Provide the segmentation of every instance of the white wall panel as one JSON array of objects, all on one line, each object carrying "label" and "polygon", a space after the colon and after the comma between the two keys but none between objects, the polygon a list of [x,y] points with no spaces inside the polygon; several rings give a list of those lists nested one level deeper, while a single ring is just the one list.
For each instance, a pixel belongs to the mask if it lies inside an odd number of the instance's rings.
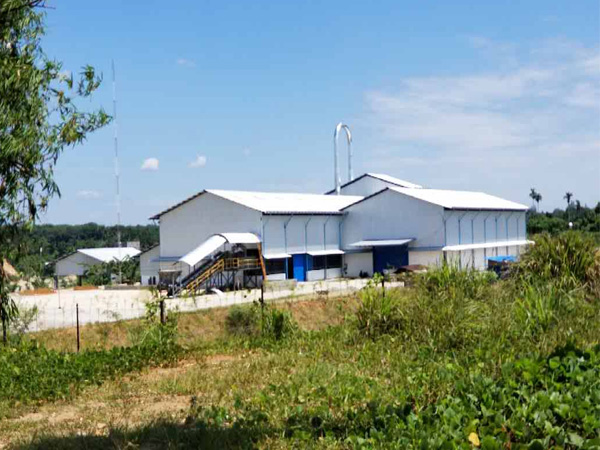
[{"label": "white wall panel", "polygon": [[57,276],[79,275],[83,275],[91,266],[100,264],[100,261],[78,252],[75,253],[64,258],[56,263],[55,272]]},{"label": "white wall panel", "polygon": [[344,263],[346,267],[346,275],[349,277],[359,277],[361,272],[365,272],[371,277],[373,273],[373,256],[372,252],[363,252],[361,253],[348,253],[344,255]]},{"label": "white wall panel", "polygon": [[160,263],[152,261],[160,256],[160,247],[156,246],[150,250],[141,254],[139,258],[140,263],[140,267],[141,279],[142,285],[148,285],[148,279],[154,276],[158,282]]},{"label": "white wall panel", "polygon": [[441,251],[409,251],[409,265],[421,265],[428,266],[437,265],[441,264],[443,255]]},{"label": "white wall panel", "polygon": [[160,221],[160,256],[182,256],[195,248],[213,234],[225,232],[250,232],[260,236],[261,232],[260,221],[261,213],[209,193],[205,193],[185,204],[161,216]]},{"label": "white wall panel", "polygon": [[442,208],[392,191],[386,191],[382,193],[347,208],[348,215],[343,224],[343,248],[348,248],[351,243],[367,239],[387,239],[414,238],[417,240],[410,246],[422,247],[437,246],[441,247],[443,243],[443,233]]}]

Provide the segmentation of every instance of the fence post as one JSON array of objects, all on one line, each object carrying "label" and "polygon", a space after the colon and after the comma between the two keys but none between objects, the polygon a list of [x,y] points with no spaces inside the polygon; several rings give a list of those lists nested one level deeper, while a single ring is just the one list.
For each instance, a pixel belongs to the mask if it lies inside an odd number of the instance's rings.
[{"label": "fence post", "polygon": [[80,332],[79,313],[79,306],[77,302],[76,307],[76,320],[77,340],[77,352],[81,351],[80,350]]},{"label": "fence post", "polygon": [[385,274],[382,278],[382,295],[384,299],[385,297]]},{"label": "fence post", "polygon": [[161,299],[159,303],[160,307],[160,321],[163,326],[166,322],[165,309],[164,299]]}]

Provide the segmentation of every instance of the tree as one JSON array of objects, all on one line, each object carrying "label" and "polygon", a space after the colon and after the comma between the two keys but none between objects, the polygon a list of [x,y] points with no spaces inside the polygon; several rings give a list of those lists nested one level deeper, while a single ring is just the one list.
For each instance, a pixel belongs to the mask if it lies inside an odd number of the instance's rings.
[{"label": "tree", "polygon": [[535,188],[531,188],[529,196],[532,200],[532,208],[536,201],[538,194]]},{"label": "tree", "polygon": [[536,193],[536,195],[535,199],[534,199],[537,204],[537,211],[540,211],[539,204],[543,197],[542,196],[540,193]]},{"label": "tree", "polygon": [[569,206],[570,206],[572,197],[573,197],[573,193],[568,191],[564,194],[566,195],[562,198],[565,199],[567,202],[567,210]]},{"label": "tree", "polygon": [[[32,227],[40,212],[46,208],[50,198],[61,193],[54,180],[54,167],[62,151],[82,142],[89,133],[107,124],[111,118],[101,109],[86,113],[78,108],[76,99],[89,97],[99,87],[101,79],[90,66],[84,67],[77,79],[62,70],[62,64],[47,57],[41,48],[41,39],[44,34],[45,0],[1,0],[0,6],[0,258],[14,259],[21,252],[20,241],[24,233]],[[5,273],[0,268],[0,315],[5,343],[8,323],[19,312],[10,297],[11,285]]]},{"label": "tree", "polygon": [[573,193],[568,191],[564,194],[566,195],[562,198],[565,199],[567,202],[567,207],[565,211],[567,216],[567,221],[569,218],[569,212],[571,204],[571,200],[573,196]]}]

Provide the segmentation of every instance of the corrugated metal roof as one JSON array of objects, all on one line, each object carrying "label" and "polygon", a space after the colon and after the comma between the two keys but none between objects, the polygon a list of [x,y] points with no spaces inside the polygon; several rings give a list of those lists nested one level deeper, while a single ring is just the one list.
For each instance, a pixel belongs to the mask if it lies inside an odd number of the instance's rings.
[{"label": "corrugated metal roof", "polygon": [[350,247],[367,247],[367,248],[383,246],[397,246],[406,244],[414,240],[414,238],[405,238],[403,239],[393,239],[371,240],[364,240],[360,241],[350,244],[349,243]]},{"label": "corrugated metal roof", "polygon": [[420,189],[400,188],[390,187],[389,189],[427,202],[441,206],[447,209],[468,210],[504,210],[525,211],[529,208],[525,205],[517,203],[487,194],[481,192],[461,191],[434,189]]},{"label": "corrugated metal roof", "polygon": [[289,258],[293,255],[285,253],[265,253],[267,254],[263,254],[263,258],[266,259],[284,259]]},{"label": "corrugated metal roof", "polygon": [[219,190],[206,190],[210,193],[267,214],[333,214],[340,213],[341,209],[349,205],[362,199],[364,197],[358,196],[332,196],[317,194],[283,193]]},{"label": "corrugated metal roof", "polygon": [[234,244],[256,244],[260,243],[260,239],[255,234],[246,232],[235,232],[233,233],[219,233],[219,235],[225,238],[229,243]]},{"label": "corrugated metal roof", "polygon": [[79,249],[76,251],[102,262],[122,261],[128,258],[132,258],[140,254],[140,250],[130,247],[109,247],[105,248],[95,248]]},{"label": "corrugated metal roof", "polygon": [[163,215],[175,209],[207,192],[259,211],[268,214],[339,214],[341,209],[363,198],[360,196],[331,196],[319,194],[287,193],[243,191],[225,190],[205,190],[194,195],[151,217],[152,220],[158,219]]},{"label": "corrugated metal roof", "polygon": [[346,253],[342,250],[338,249],[328,249],[330,250],[325,250],[307,251],[308,254],[312,256],[334,255],[340,255]]},{"label": "corrugated metal roof", "polygon": [[484,243],[470,244],[451,245],[443,247],[441,251],[459,251],[480,249],[489,248],[517,246],[522,246],[527,245],[534,244],[534,241],[528,240],[514,240],[510,241],[497,241]]},{"label": "corrugated metal roof", "polygon": [[391,176],[385,174],[369,173],[365,174],[367,175],[376,178],[388,183],[396,185],[400,187],[409,188],[422,188],[422,186],[417,184],[413,183]]},{"label": "corrugated metal roof", "polygon": [[195,266],[199,262],[208,256],[220,247],[226,242],[226,238],[220,235],[213,235],[203,242],[198,246],[179,259],[179,261],[184,262],[190,266]]},{"label": "corrugated metal roof", "polygon": [[[376,178],[380,180],[388,183],[393,184],[399,187],[416,188],[421,188],[422,186],[391,176],[383,174],[370,173],[366,173],[358,177],[341,185],[341,189],[342,189],[366,177]],[[331,195],[337,191],[333,189],[326,192],[326,195]]]}]

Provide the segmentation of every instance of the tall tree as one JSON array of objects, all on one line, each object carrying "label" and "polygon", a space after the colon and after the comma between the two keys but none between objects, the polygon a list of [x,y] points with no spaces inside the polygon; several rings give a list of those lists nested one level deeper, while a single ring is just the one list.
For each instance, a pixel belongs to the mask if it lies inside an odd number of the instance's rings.
[{"label": "tall tree", "polygon": [[571,200],[573,196],[573,193],[568,191],[564,194],[566,195],[562,198],[565,199],[567,202],[567,207],[565,211],[567,216],[567,221],[569,218],[569,208],[571,204]]},{"label": "tall tree", "polygon": [[[101,79],[90,66],[84,67],[77,79],[62,70],[62,64],[47,57],[41,46],[41,39],[44,34],[45,0],[0,0],[0,261],[4,258],[14,258],[21,250],[19,244],[21,236],[30,229],[40,213],[47,207],[49,199],[61,194],[54,180],[54,167],[63,150],[81,143],[89,133],[107,124],[111,118],[101,109],[86,112],[79,109],[76,99],[89,97],[99,86]],[[18,312],[10,296],[11,285],[0,264],[0,315],[5,343],[8,323]]]},{"label": "tall tree", "polygon": [[539,204],[543,197],[542,197],[541,193],[536,193],[535,198],[536,199],[534,199],[537,205],[536,211],[537,209],[538,213],[540,211]]},{"label": "tall tree", "polygon": [[564,196],[563,199],[565,199],[567,202],[567,207],[569,207],[571,203],[571,200],[573,196],[573,193],[568,191],[567,191]]},{"label": "tall tree", "polygon": [[530,191],[529,196],[532,200],[532,208],[536,201],[538,194],[535,188],[531,188]]}]

